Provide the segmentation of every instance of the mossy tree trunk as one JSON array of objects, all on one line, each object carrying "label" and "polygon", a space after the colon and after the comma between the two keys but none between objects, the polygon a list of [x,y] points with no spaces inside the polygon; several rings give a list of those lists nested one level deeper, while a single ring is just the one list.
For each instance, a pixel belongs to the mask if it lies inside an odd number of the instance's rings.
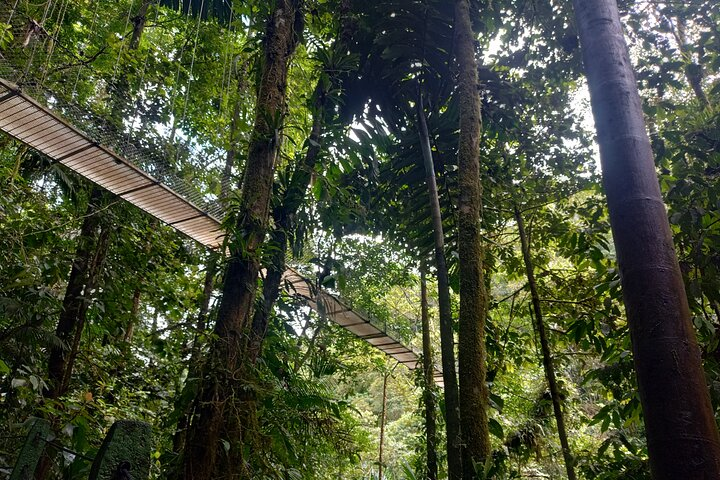
[{"label": "mossy tree trunk", "polygon": [[463,479],[475,479],[475,464],[483,465],[490,454],[490,445],[487,410],[489,393],[486,383],[485,325],[487,308],[487,296],[483,268],[483,250],[480,228],[482,192],[480,178],[479,151],[481,124],[481,108],[478,87],[477,65],[474,36],[471,23],[469,0],[455,0],[455,51],[458,74],[456,95],[460,98],[460,113],[459,168],[458,228],[460,295],[459,320],[459,362],[460,414],[462,419],[463,457]]},{"label": "mossy tree trunk", "polygon": [[[332,120],[332,105],[328,97],[331,89],[337,88],[340,69],[321,73],[313,93],[311,106],[312,116],[312,127],[307,142],[307,149],[304,157],[295,167],[287,187],[281,196],[281,200],[272,212],[275,227],[271,234],[270,243],[273,252],[266,266],[266,276],[263,282],[263,291],[262,300],[255,311],[249,336],[249,358],[252,363],[256,362],[261,353],[263,341],[265,337],[271,312],[279,296],[282,276],[285,270],[289,236],[295,227],[297,214],[305,199],[307,190],[322,152],[322,138],[327,126]],[[353,0],[341,0],[339,7],[340,16],[338,37],[334,50],[339,55],[343,55],[351,40],[354,27],[350,18]]]},{"label": "mossy tree trunk", "polygon": [[[244,334],[251,321],[259,270],[259,248],[264,240],[269,214],[269,206],[285,108],[289,60],[296,47],[302,26],[301,2],[297,0],[277,0],[266,26],[263,61],[256,105],[255,121],[249,144],[248,158],[241,187],[237,222],[233,230],[229,232],[231,254],[225,274],[222,295],[214,331],[215,338],[210,347],[209,356],[198,395],[198,405],[189,427],[184,456],[183,478],[190,480],[208,480],[212,478],[235,478],[239,475],[233,469],[242,467],[238,463],[241,448],[238,444],[237,425],[230,416],[235,414],[231,407],[239,390],[236,375],[242,372]],[[228,456],[222,463],[222,471],[217,471],[219,455]],[[231,446],[226,454],[221,439],[229,440]]]}]

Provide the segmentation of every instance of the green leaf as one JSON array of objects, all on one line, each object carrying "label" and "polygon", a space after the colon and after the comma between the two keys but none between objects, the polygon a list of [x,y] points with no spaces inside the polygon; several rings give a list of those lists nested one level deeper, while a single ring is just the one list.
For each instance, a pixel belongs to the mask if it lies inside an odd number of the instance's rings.
[{"label": "green leaf", "polygon": [[506,439],[505,438],[504,431],[502,426],[496,419],[490,418],[488,422],[489,431],[496,437],[502,440]]}]

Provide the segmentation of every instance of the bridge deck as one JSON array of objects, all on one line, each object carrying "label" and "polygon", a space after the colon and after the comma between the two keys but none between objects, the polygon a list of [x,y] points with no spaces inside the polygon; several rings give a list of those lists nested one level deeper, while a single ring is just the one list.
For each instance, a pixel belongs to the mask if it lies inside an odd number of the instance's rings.
[{"label": "bridge deck", "polygon": [[129,202],[202,244],[212,248],[218,247],[222,242],[222,231],[219,220],[184,198],[163,183],[126,160],[112,150],[96,142],[26,94],[17,86],[6,80],[0,78],[0,129],[6,133],[53,160],[58,162]]}]

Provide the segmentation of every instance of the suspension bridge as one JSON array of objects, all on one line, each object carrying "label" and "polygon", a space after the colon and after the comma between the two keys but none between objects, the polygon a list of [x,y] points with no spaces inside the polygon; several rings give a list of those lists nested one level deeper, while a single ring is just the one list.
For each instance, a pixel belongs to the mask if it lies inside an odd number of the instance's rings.
[{"label": "suspension bridge", "polygon": [[[176,173],[173,156],[181,147],[147,139],[133,131],[133,125],[120,129],[100,115],[78,105],[72,100],[78,83],[92,81],[93,72],[89,71],[84,60],[62,46],[62,38],[58,37],[59,27],[53,29],[49,26],[54,13],[47,8],[40,20],[24,17],[12,7],[9,11],[0,8],[0,21],[12,27],[12,36],[4,47],[0,36],[0,131],[137,207],[204,246],[213,249],[221,248],[224,234],[221,222],[225,213],[215,197],[201,194],[198,188]],[[400,340],[401,336],[368,315],[351,307],[348,302],[317,286],[295,270],[289,268],[284,275],[285,290],[338,325],[412,370],[422,366],[415,350]],[[69,98],[52,85],[67,86],[70,81],[75,83]],[[436,383],[442,384],[442,372],[436,368],[434,376]],[[56,23],[62,23],[64,11],[56,12]],[[98,78],[96,84],[107,86],[108,81]]]}]

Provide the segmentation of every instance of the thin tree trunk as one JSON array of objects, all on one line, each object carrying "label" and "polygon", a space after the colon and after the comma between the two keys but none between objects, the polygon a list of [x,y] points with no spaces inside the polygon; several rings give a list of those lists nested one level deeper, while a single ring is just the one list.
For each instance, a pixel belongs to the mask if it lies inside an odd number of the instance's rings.
[{"label": "thin tree trunk", "polygon": [[[289,59],[295,49],[300,32],[295,30],[302,23],[299,1],[281,0],[277,3],[267,24],[264,48],[264,59],[259,87],[254,128],[251,136],[247,161],[241,189],[239,215],[234,231],[229,232],[231,255],[225,275],[222,300],[219,306],[214,332],[216,339],[211,345],[207,367],[198,396],[196,415],[189,428],[188,439],[184,453],[184,466],[183,477],[187,480],[207,480],[221,477],[232,478],[237,476],[232,469],[242,467],[232,460],[240,456],[235,422],[225,422],[226,403],[231,402],[239,391],[236,387],[237,380],[235,376],[241,368],[243,336],[251,321],[259,267],[259,248],[264,239],[269,213],[269,206],[276,158],[280,140],[280,126],[268,123],[273,119],[280,119],[284,116],[288,65]],[[228,470],[221,472],[216,471],[217,456],[224,448],[220,438],[227,438],[231,444],[222,467]]]},{"label": "thin tree trunk", "polygon": [[576,480],[573,457],[569,445],[562,408],[562,400],[557,384],[555,371],[546,328],[543,317],[540,299],[534,274],[534,268],[531,255],[529,240],[525,230],[522,214],[515,204],[514,213],[518,228],[528,284],[530,289],[535,320],[535,326],[540,340],[543,365],[550,392],[556,422],[567,474],[569,480]]},{"label": "thin tree trunk", "polygon": [[384,461],[383,457],[386,417],[387,395],[387,382],[389,374],[385,373],[383,377],[382,405],[382,409],[380,419],[380,432],[379,447],[378,470],[378,480],[383,480],[383,475]]},{"label": "thin tree trunk", "polygon": [[[673,18],[675,24],[672,30],[678,45],[679,50],[682,58],[685,62],[684,71],[685,76],[699,103],[706,108],[709,104],[708,99],[703,90],[702,84],[703,80],[703,69],[702,65],[694,62],[692,51],[688,49],[685,22],[682,16],[678,15]],[[679,5],[674,9],[682,9]]]},{"label": "thin tree trunk", "polygon": [[462,460],[460,422],[460,412],[454,348],[454,333],[451,309],[449,281],[444,250],[444,235],[433,160],[428,131],[425,118],[422,95],[418,95],[417,112],[420,142],[426,174],[433,230],[438,288],[438,296],[440,323],[441,351],[446,412],[447,455],[448,459],[448,476],[450,480],[457,480],[462,478]]},{"label": "thin tree trunk", "polygon": [[427,457],[426,458],[426,480],[437,480],[438,471],[436,446],[437,444],[437,439],[435,411],[435,401],[433,392],[434,386],[434,366],[430,335],[430,326],[428,306],[427,288],[424,263],[421,263],[421,276],[420,280],[421,292],[421,315],[423,348],[424,390],[423,396],[425,412],[426,446]]},{"label": "thin tree trunk", "polygon": [[95,287],[99,273],[95,269],[100,268],[100,264],[94,263],[93,258],[105,258],[106,251],[100,251],[100,247],[107,248],[107,242],[100,242],[98,232],[100,225],[100,220],[98,210],[102,195],[98,187],[93,187],[83,221],[64,299],[63,304],[55,334],[63,344],[51,347],[48,364],[50,387],[47,397],[56,399],[65,394],[68,388],[73,366],[73,359],[72,352],[76,337],[82,333],[88,308],[92,300],[92,291]]},{"label": "thin tree trunk", "polygon": [[645,424],[651,471],[654,479],[720,479],[720,440],[700,359],[700,353],[691,321],[687,299],[656,174],[650,143],[644,124],[642,108],[615,0],[573,0],[600,148],[604,186],[607,197],[633,348],[634,361]]},{"label": "thin tree trunk", "polygon": [[485,326],[487,307],[487,297],[483,268],[483,249],[480,231],[480,222],[482,203],[482,189],[480,179],[479,153],[481,121],[474,33],[471,25],[469,0],[455,0],[455,39],[456,61],[458,68],[458,95],[460,99],[460,133],[458,162],[459,166],[458,233],[460,295],[459,318],[459,362],[460,414],[462,419],[463,457],[463,479],[475,479],[475,464],[483,465],[490,454],[490,444],[487,409],[489,394],[486,382]]}]

